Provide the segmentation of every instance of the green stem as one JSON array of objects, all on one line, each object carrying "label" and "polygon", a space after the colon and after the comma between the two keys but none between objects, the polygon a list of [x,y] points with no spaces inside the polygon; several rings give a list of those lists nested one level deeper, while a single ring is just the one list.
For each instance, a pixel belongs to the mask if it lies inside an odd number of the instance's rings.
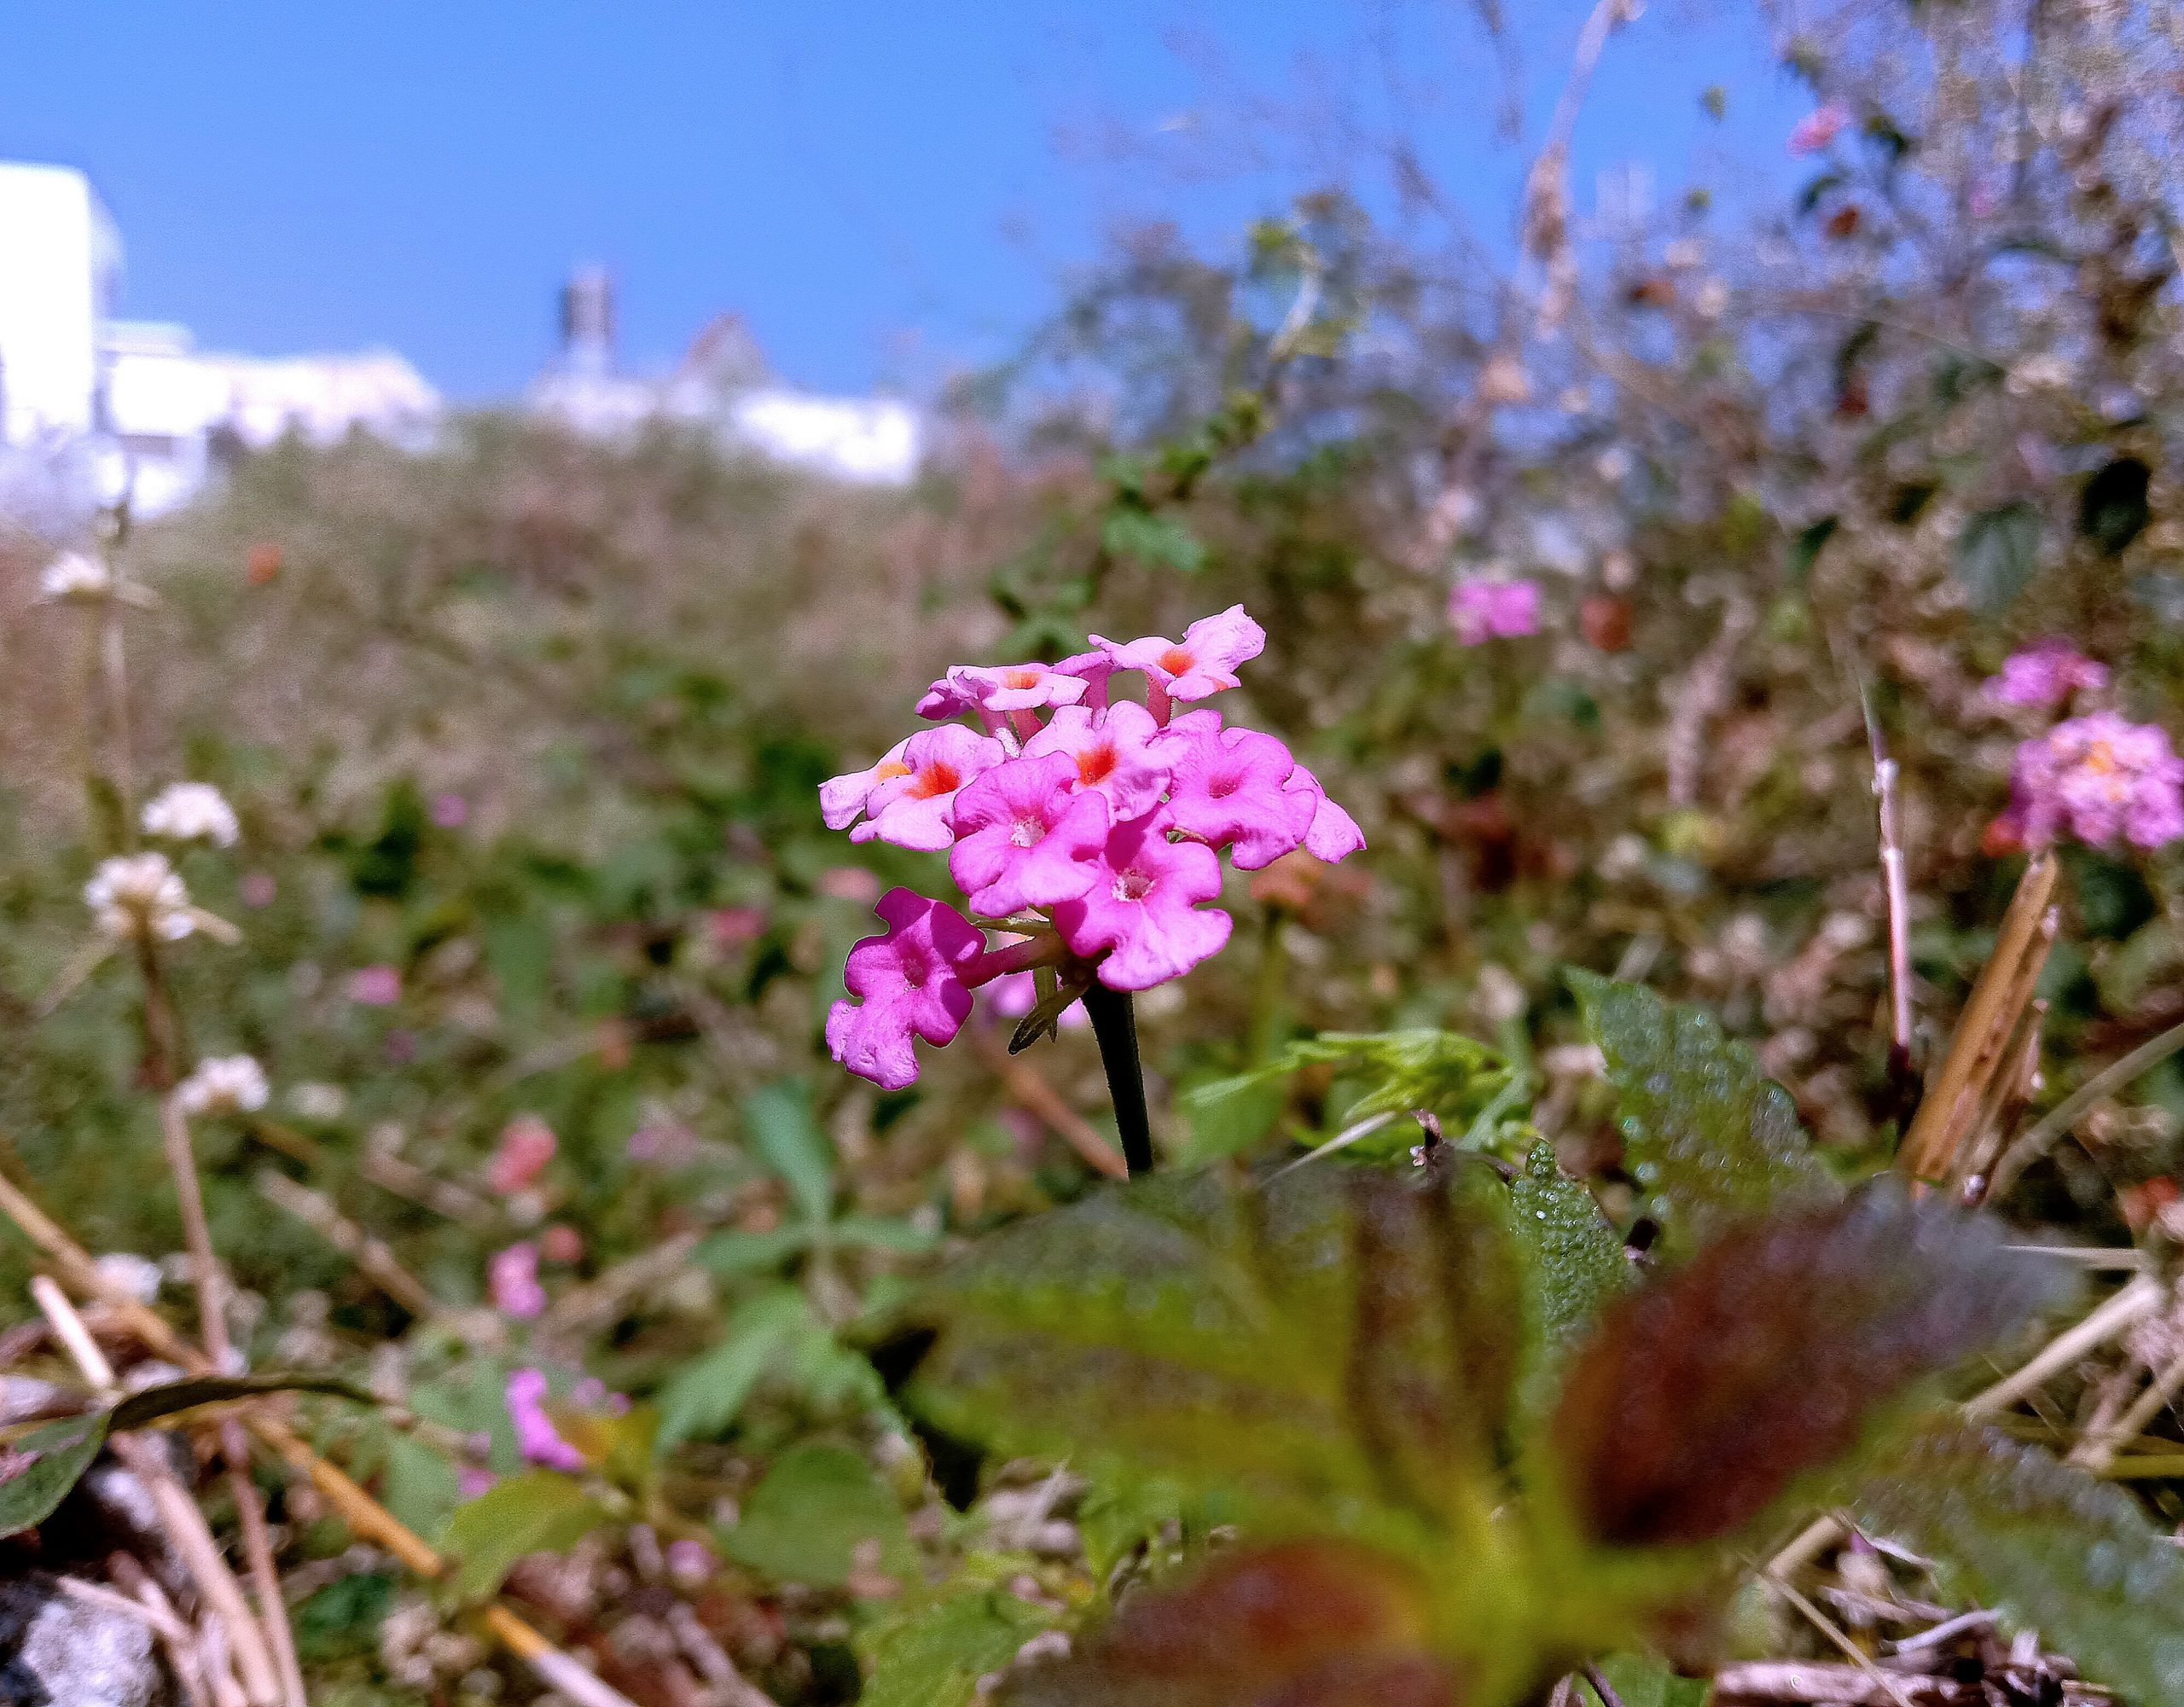
[{"label": "green stem", "polygon": [[1154,1166],[1150,1128],[1131,996],[1094,982],[1082,1000],[1091,1019],[1109,1084],[1124,1158],[1131,1178],[1148,1174]]}]

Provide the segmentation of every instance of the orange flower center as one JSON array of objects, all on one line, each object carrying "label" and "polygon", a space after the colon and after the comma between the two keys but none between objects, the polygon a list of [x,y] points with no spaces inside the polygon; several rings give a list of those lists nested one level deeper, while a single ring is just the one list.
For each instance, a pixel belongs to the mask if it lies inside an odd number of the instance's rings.
[{"label": "orange flower center", "polygon": [[1034,668],[1020,667],[1002,671],[1003,686],[1012,689],[1025,689],[1037,686],[1040,679],[1041,671]]},{"label": "orange flower center", "polygon": [[2107,740],[2095,740],[2088,749],[2086,758],[2087,766],[2097,772],[2106,773],[2114,770],[2117,766],[2111,745]]},{"label": "orange flower center", "polygon": [[958,789],[961,781],[959,771],[951,764],[943,761],[935,763],[919,773],[908,793],[912,798],[928,798]]},{"label": "orange flower center", "polygon": [[1088,787],[1104,780],[1114,771],[1118,760],[1118,752],[1112,745],[1104,744],[1082,752],[1076,756],[1081,784]]},{"label": "orange flower center", "polygon": [[875,783],[912,774],[913,768],[899,760],[887,760],[876,766],[872,774]]},{"label": "orange flower center", "polygon": [[1181,646],[1169,647],[1161,656],[1159,665],[1171,676],[1185,675],[1195,666],[1195,658],[1187,647]]}]

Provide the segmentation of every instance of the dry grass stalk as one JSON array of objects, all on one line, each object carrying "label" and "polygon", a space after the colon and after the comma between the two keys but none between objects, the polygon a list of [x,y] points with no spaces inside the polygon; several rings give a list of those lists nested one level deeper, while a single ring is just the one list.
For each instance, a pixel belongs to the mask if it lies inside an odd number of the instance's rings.
[{"label": "dry grass stalk", "polygon": [[346,1217],[326,1196],[269,1168],[260,1172],[254,1183],[262,1196],[313,1228],[357,1265],[359,1270],[411,1315],[423,1320],[436,1319],[444,1314],[440,1305],[423,1284],[404,1269],[389,1248]]},{"label": "dry grass stalk", "polygon": [[2018,1061],[2009,1048],[2055,938],[2058,919],[2051,902],[2059,869],[2052,854],[2042,853],[2029,864],[2001,922],[1995,949],[1975,983],[1952,1043],[1913,1122],[1898,1157],[1898,1166],[1923,1188],[1949,1182],[1960,1152],[1973,1131],[1993,1077]]},{"label": "dry grass stalk", "polygon": [[1997,1197],[2101,1098],[2123,1089],[2184,1045],[2184,1023],[2165,1031],[2106,1068],[2042,1118],[2011,1145],[1995,1166],[1988,1195]]}]

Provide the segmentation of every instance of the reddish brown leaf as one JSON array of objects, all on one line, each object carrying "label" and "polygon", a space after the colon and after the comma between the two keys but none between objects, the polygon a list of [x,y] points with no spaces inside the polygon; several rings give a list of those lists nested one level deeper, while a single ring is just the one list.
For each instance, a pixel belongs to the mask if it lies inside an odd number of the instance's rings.
[{"label": "reddish brown leaf", "polygon": [[1826,1466],[1854,1447],[1867,1418],[1920,1377],[1944,1369],[2007,1333],[2053,1296],[2061,1281],[2054,1264],[2006,1249],[1995,1224],[1936,1206],[1914,1206],[1891,1185],[1879,1186],[1841,1204],[1793,1214],[1732,1233],[1710,1245],[1678,1273],[1619,1302],[1573,1365],[1551,1428],[1578,1519],[1596,1539],[1622,1546],[1692,1542],[1722,1536],[1757,1515],[1801,1472]]},{"label": "reddish brown leaf", "polygon": [[1009,1707],[1459,1707],[1454,1680],[1421,1647],[1423,1586],[1409,1571],[1381,1553],[1346,1542],[1316,1542],[1282,1544],[1222,1559],[1181,1588],[1148,1592],[1128,1601],[1107,1629],[1067,1661],[1033,1669],[1011,1681],[1000,1698]]}]

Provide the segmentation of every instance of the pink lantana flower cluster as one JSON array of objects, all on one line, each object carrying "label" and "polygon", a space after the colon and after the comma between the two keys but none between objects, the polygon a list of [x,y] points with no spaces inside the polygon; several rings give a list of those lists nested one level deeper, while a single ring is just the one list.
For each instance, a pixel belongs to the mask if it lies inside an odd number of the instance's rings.
[{"label": "pink lantana flower cluster", "polygon": [[1467,647],[1480,645],[1494,639],[1525,637],[1539,631],[1541,614],[1541,590],[1536,583],[1524,579],[1502,579],[1490,577],[1471,577],[1458,581],[1452,589],[1448,607],[1449,620],[1459,642]]},{"label": "pink lantana flower cluster", "polygon": [[2066,641],[2051,636],[2037,641],[2007,657],[2000,673],[1984,682],[1983,692],[1989,700],[2002,705],[2049,711],[2063,708],[2080,689],[2098,693],[2108,684],[2109,672],[2105,666],[2080,653]]},{"label": "pink lantana flower cluster", "polygon": [[2044,734],[2024,741],[2018,748],[2013,778],[2013,803],[2003,822],[2025,845],[2044,845],[2065,831],[2089,845],[2110,848],[2123,841],[2142,849],[2156,848],[2184,835],[2184,766],[2164,728],[2132,723],[2112,711],[2101,711],[2060,723]]},{"label": "pink lantana flower cluster", "polygon": [[[887,930],[851,949],[845,976],[851,999],[835,1003],[825,1027],[829,1049],[845,1067],[892,1090],[917,1077],[913,1039],[944,1046],[963,1025],[978,986],[1037,967],[1058,967],[1121,992],[1144,990],[1181,976],[1224,946],[1233,921],[1217,907],[1223,852],[1240,870],[1257,870],[1299,847],[1326,861],[1339,860],[1364,845],[1357,825],[1276,738],[1225,724],[1219,711],[1197,704],[1238,684],[1237,669],[1263,649],[1265,632],[1238,606],[1192,624],[1180,642],[1157,636],[1120,643],[1094,636],[1092,650],[1054,664],[951,668],[916,707],[940,726],[907,737],[868,769],[830,780],[821,789],[824,822],[852,838],[946,853],[973,915],[900,887],[881,897],[875,909]],[[1114,677],[1141,676],[1145,702],[1110,697]],[[995,948],[975,916],[1012,938]]]}]

